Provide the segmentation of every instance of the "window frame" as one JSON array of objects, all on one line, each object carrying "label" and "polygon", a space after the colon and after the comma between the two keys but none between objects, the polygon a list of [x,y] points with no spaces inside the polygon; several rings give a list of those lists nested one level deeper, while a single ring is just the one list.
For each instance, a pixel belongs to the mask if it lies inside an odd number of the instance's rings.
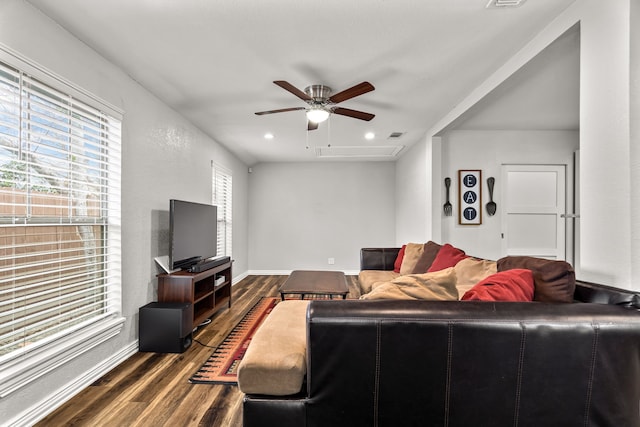
[{"label": "window frame", "polygon": [[[227,256],[232,257],[232,238],[233,234],[232,219],[232,211],[233,177],[230,170],[212,161],[212,201],[214,205],[218,206],[217,243],[217,250],[224,249],[224,253],[217,253],[218,256]],[[221,189],[224,194],[218,194]],[[220,229],[224,230],[223,234]]]},{"label": "window frame", "polygon": [[[107,313],[54,334],[33,344],[0,357],[0,398],[3,398],[119,334],[123,328],[125,319],[122,315],[121,238],[121,138],[113,145],[108,146],[110,150],[107,171],[110,181],[114,183],[107,192],[109,207],[106,223],[105,249],[106,265],[111,274],[112,279],[108,285],[107,303],[109,307]],[[0,45],[0,61],[41,82],[95,109],[102,111],[122,123],[123,114],[121,110],[86,91],[9,48]]]}]

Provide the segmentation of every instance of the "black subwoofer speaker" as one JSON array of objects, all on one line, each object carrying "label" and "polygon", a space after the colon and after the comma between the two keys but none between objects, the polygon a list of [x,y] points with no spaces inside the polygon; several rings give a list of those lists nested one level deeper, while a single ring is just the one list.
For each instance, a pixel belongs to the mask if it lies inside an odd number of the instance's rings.
[{"label": "black subwoofer speaker", "polygon": [[193,306],[189,303],[169,303],[153,302],[144,306],[139,309],[139,351],[144,352],[171,353],[181,353],[188,349],[192,343],[193,317]]}]

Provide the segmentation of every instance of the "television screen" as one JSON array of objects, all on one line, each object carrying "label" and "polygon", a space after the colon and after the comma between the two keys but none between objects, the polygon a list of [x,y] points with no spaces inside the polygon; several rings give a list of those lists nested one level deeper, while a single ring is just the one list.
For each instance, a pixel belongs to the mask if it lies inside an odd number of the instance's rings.
[{"label": "television screen", "polygon": [[216,256],[217,242],[217,206],[171,199],[170,204],[170,243],[169,260],[171,269],[187,268],[199,262]]}]

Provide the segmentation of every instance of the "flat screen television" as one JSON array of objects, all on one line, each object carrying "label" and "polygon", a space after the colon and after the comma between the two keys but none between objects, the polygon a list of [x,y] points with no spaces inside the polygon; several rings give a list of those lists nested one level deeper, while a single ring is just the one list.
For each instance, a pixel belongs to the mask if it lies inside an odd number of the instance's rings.
[{"label": "flat screen television", "polygon": [[217,256],[217,206],[205,204],[170,199],[170,242],[169,261],[171,269],[187,269],[196,264]]}]

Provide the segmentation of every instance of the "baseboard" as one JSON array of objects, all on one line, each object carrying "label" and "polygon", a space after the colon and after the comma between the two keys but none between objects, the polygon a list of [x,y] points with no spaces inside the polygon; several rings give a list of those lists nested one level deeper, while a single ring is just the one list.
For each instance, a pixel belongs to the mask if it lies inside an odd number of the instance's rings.
[{"label": "baseboard", "polygon": [[250,274],[246,271],[238,276],[237,276],[232,279],[232,286],[238,283],[249,275]]},{"label": "baseboard", "polygon": [[112,356],[67,384],[60,388],[43,400],[36,403],[9,421],[8,425],[16,427],[27,427],[32,426],[62,405],[98,379],[123,362],[134,354],[138,352],[138,341],[136,340]]}]

